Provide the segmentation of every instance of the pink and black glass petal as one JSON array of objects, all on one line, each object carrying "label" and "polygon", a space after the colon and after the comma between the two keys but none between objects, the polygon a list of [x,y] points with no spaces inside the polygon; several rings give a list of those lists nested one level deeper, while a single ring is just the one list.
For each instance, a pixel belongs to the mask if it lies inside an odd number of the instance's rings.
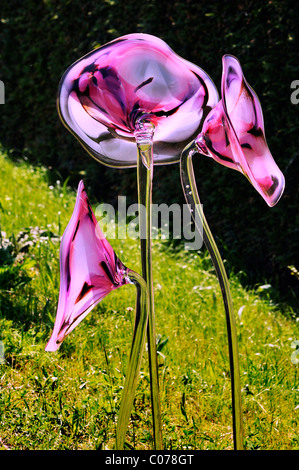
[{"label": "pink and black glass petal", "polygon": [[54,351],[58,349],[64,339],[102,299],[112,291],[125,284],[130,283],[127,276],[127,269],[118,258],[99,227],[91,207],[82,180],[78,187],[76,203],[71,219],[62,237],[60,249],[60,287],[58,307],[53,332],[46,347],[46,351]]},{"label": "pink and black glass petal", "polygon": [[202,152],[210,156],[218,162],[228,167],[238,170],[244,174],[255,188],[262,196],[269,206],[276,205],[284,190],[285,181],[282,173],[275,162],[271,154],[266,141],[262,109],[257,96],[245,79],[239,62],[234,56],[224,55],[223,61],[222,88],[221,92],[222,98],[217,105],[209,114],[204,122],[202,132],[196,140]]},{"label": "pink and black glass petal", "polygon": [[207,114],[218,102],[218,93],[210,77],[200,68],[175,54],[165,42],[154,36],[136,33],[121,37],[89,53],[70,66],[61,79],[58,96],[58,109],[61,120],[91,155],[102,163],[114,167],[134,167],[137,161],[136,144],[134,134],[139,120],[149,120],[155,125],[154,142],[154,164],[177,162],[185,145],[197,135]]}]

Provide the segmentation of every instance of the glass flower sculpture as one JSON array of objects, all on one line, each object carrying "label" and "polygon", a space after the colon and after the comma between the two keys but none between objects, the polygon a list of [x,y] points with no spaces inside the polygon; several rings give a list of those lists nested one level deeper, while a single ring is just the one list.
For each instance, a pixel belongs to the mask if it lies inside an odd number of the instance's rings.
[{"label": "glass flower sculpture", "polygon": [[179,162],[181,152],[189,141],[195,138],[201,129],[203,121],[208,113],[218,102],[218,93],[211,79],[202,69],[175,54],[163,40],[147,34],[129,34],[108,43],[84,56],[67,69],[60,82],[58,94],[58,111],[63,124],[75,136],[90,155],[100,162],[108,166],[121,168],[137,166],[138,203],[146,208],[145,217],[141,217],[139,222],[142,274],[149,287],[150,305],[148,335],[148,348],[150,367],[155,448],[162,449],[162,437],[156,347],[151,245],[151,214],[153,165]]},{"label": "glass flower sculpture", "polygon": [[202,154],[211,157],[216,161],[228,167],[242,172],[264,199],[269,206],[276,204],[284,191],[284,177],[274,161],[266,142],[262,111],[260,103],[255,93],[245,80],[239,61],[231,55],[224,55],[223,60],[223,66],[221,92],[221,99],[205,118],[201,132],[183,151],[181,157],[181,178],[184,194],[196,224],[200,222],[203,226],[203,235],[204,241],[209,251],[217,273],[225,307],[228,335],[231,373],[234,444],[236,449],[243,449],[241,407],[241,400],[237,340],[231,295],[227,275],[218,249],[207,222],[200,203],[192,162],[193,154]]},{"label": "glass flower sculpture", "polygon": [[126,284],[135,284],[137,289],[137,295],[135,325],[131,351],[118,421],[116,444],[118,449],[123,448],[126,430],[128,423],[135,393],[143,350],[145,341],[149,307],[149,299],[147,285],[141,276],[124,266],[103,234],[97,222],[88,199],[83,182],[80,180],[74,211],[61,240],[60,253],[60,287],[58,307],[53,331],[49,341],[46,346],[45,351],[56,351],[66,337],[104,297],[114,290]]}]

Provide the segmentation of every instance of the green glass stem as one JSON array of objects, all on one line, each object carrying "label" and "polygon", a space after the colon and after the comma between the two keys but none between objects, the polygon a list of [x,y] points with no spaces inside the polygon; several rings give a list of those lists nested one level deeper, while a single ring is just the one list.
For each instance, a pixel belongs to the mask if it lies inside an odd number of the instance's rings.
[{"label": "green glass stem", "polygon": [[202,208],[199,197],[192,162],[192,156],[200,151],[194,141],[183,150],[181,157],[181,180],[186,201],[189,206],[196,228],[202,233],[198,224],[202,224],[203,230],[203,239],[213,262],[218,278],[222,294],[225,309],[228,339],[231,378],[232,400],[233,433],[234,437],[234,450],[243,450],[243,430],[242,415],[241,396],[238,346],[233,306],[228,279],[225,268],[215,241],[209,227]]},{"label": "green glass stem", "polygon": [[153,421],[154,444],[156,450],[163,450],[162,427],[159,386],[155,324],[154,297],[152,267],[152,242],[151,238],[152,224],[152,191],[153,169],[153,140],[154,126],[149,122],[138,122],[139,124],[135,132],[135,136],[137,145],[137,182],[138,192],[139,224],[141,259],[142,275],[147,283],[149,292],[149,311],[148,330],[147,334],[148,338],[148,349],[151,392],[151,398]]},{"label": "green glass stem", "polygon": [[138,381],[141,362],[145,343],[148,321],[149,303],[148,286],[142,277],[134,271],[128,270],[128,277],[131,283],[135,284],[137,289],[136,308],[135,323],[132,343],[128,366],[127,367],[125,382],[118,418],[116,434],[116,449],[121,451],[124,447],[126,434],[133,404]]}]

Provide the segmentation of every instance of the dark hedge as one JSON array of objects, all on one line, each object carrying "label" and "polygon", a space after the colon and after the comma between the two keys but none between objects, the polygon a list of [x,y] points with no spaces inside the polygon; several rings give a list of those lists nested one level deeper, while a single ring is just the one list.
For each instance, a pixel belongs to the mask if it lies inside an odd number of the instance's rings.
[{"label": "dark hedge", "polygon": [[[134,32],[145,32],[161,37],[180,55],[204,68],[211,76],[219,89],[221,77],[221,59],[223,54],[230,53],[239,58],[247,79],[259,96],[263,106],[267,139],[271,150],[286,179],[285,194],[277,206],[270,209],[241,175],[219,166],[211,160],[198,157],[195,165],[199,189],[206,214],[230,270],[244,271],[244,281],[250,285],[267,281],[293,301],[298,294],[299,278],[291,274],[288,266],[292,265],[299,269],[298,256],[298,130],[299,105],[291,104],[291,82],[299,79],[298,28],[299,9],[297,1],[242,1],[236,2],[214,1],[206,2],[150,0],[141,3],[134,0],[70,1],[5,0],[1,6],[0,55],[0,78],[5,84],[5,105],[1,105],[0,128],[0,142],[13,158],[27,157],[32,163],[47,165],[51,180],[70,178],[69,183],[75,185],[82,176],[96,201],[115,202],[118,194],[127,195],[129,201],[136,201],[136,170],[114,170],[95,163],[61,124],[56,111],[56,96],[58,83],[65,69],[73,62],[94,48],[122,35]],[[154,202],[184,202],[180,186],[178,165],[155,168]]]}]

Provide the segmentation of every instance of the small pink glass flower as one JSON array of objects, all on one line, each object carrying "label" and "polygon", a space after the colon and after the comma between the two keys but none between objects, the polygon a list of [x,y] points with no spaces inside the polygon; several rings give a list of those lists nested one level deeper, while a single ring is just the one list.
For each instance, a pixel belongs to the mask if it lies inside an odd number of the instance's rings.
[{"label": "small pink glass flower", "polygon": [[239,62],[235,57],[226,54],[223,58],[223,70],[221,94],[222,98],[219,102],[210,112],[204,122],[202,131],[195,140],[199,153],[205,154],[212,157],[216,161],[226,166],[237,170],[243,173],[263,198],[269,206],[274,206],[280,198],[284,190],[285,182],[284,176],[276,164],[271,154],[266,141],[262,109],[258,97],[246,81]]},{"label": "small pink glass flower", "polygon": [[215,86],[209,76],[199,67],[179,56],[161,39],[148,34],[135,33],[120,37],[90,52],[70,66],[64,74],[60,82],[58,96],[58,109],[61,120],[66,127],[92,156],[105,165],[123,168],[137,166],[136,133],[144,121],[150,122],[154,128],[153,143],[153,154],[154,164],[178,162],[181,152],[188,142],[195,137],[201,128],[203,120],[208,111],[218,103],[218,94]]},{"label": "small pink glass flower", "polygon": [[53,351],[57,350],[65,338],[102,299],[112,291],[130,282],[127,269],[119,259],[103,234],[97,222],[91,207],[82,180],[78,187],[77,199],[72,217],[62,237],[60,251],[60,268],[61,278],[58,309],[53,333],[46,347],[46,351]]},{"label": "small pink glass flower", "polygon": [[239,61],[234,56],[227,55],[223,56],[223,67],[221,93],[221,99],[218,103],[209,113],[204,121],[202,130],[195,140],[188,145],[181,154],[181,179],[184,193],[195,223],[200,233],[203,227],[203,239],[213,261],[220,285],[225,309],[227,328],[231,375],[233,428],[235,450],[243,449],[243,434],[238,347],[232,300],[226,271],[218,249],[205,217],[199,197],[192,162],[193,155],[200,154],[209,156],[219,163],[243,173],[263,198],[269,206],[275,205],[282,195],[284,188],[284,177],[273,159],[266,142],[262,111],[260,103],[255,93],[245,80]]},{"label": "small pink glass flower", "polygon": [[130,357],[119,415],[116,441],[118,450],[123,447],[126,432],[138,379],[148,320],[149,298],[147,285],[140,275],[124,266],[117,256],[101,230],[93,212],[86,193],[82,180],[78,187],[76,203],[71,219],[62,237],[60,249],[60,289],[57,313],[53,331],[49,341],[46,346],[45,351],[56,351],[66,337],[104,297],[114,290],[126,284],[135,284],[137,291],[135,325]]}]

